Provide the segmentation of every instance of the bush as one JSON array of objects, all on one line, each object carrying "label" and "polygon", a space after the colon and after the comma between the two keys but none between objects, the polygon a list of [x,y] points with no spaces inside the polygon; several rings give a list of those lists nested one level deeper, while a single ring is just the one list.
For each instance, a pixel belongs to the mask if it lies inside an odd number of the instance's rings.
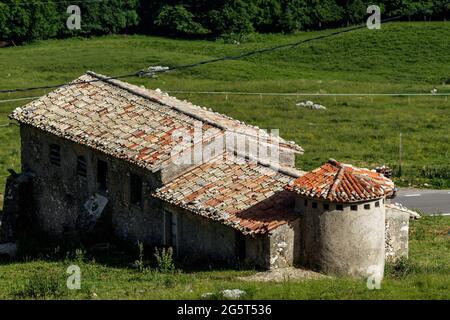
[{"label": "bush", "polygon": [[155,252],[154,257],[155,255],[157,265],[156,270],[161,273],[166,274],[170,274],[175,272],[175,266],[173,260],[173,249],[168,247],[167,251],[164,247],[160,250],[156,249],[155,247]]},{"label": "bush", "polygon": [[63,287],[64,279],[61,278],[50,272],[35,272],[18,291],[14,292],[13,296],[20,299],[50,299],[61,298],[65,295]]},{"label": "bush", "polygon": [[165,5],[161,10],[155,21],[155,25],[159,27],[163,30],[171,34],[179,34],[183,35],[196,34],[203,34],[208,32],[201,24],[194,21],[194,15],[186,9],[186,7],[182,5],[174,5],[176,6]]}]

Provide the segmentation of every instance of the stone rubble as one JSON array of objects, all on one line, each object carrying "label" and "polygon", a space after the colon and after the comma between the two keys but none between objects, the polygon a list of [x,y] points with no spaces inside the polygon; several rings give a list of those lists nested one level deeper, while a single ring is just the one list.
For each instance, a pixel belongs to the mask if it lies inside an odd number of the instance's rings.
[{"label": "stone rubble", "polygon": [[309,101],[302,101],[304,102],[297,103],[296,106],[310,109],[315,110],[326,110],[327,108],[322,105],[314,103],[315,102]]},{"label": "stone rubble", "polygon": [[221,293],[224,298],[231,299],[238,299],[245,295],[246,293],[245,291],[238,289],[234,289],[230,290],[222,290]]}]

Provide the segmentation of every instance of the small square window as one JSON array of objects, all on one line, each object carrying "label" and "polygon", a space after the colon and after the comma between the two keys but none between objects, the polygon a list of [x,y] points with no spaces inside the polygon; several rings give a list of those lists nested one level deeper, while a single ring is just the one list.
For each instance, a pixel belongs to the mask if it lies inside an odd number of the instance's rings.
[{"label": "small square window", "polygon": [[141,206],[142,204],[142,178],[139,176],[135,174],[131,173],[130,176],[130,201],[132,205]]},{"label": "small square window", "polygon": [[356,205],[351,205],[351,211],[357,211],[358,210],[358,206]]},{"label": "small square window", "polygon": [[365,210],[370,210],[371,207],[370,204],[365,204],[364,207]]},{"label": "small square window", "polygon": [[323,209],[325,210],[329,210],[330,209],[330,205],[326,203],[324,204],[323,205]]},{"label": "small square window", "polygon": [[60,150],[60,146],[55,144],[51,144],[50,146],[50,150],[49,155],[50,163],[54,165],[59,167],[60,166],[61,158]]},{"label": "small square window", "polygon": [[343,211],[343,205],[339,204],[337,205],[336,206],[336,210],[341,211]]},{"label": "small square window", "polygon": [[316,202],[312,202],[312,207],[313,209],[317,209],[318,205]]},{"label": "small square window", "polygon": [[378,201],[376,202],[375,203],[375,207],[380,207],[380,202]]}]

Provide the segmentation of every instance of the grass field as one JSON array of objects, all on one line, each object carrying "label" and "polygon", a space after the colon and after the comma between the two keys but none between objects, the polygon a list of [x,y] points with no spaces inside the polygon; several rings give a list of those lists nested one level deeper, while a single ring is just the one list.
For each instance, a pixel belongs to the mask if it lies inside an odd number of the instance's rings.
[{"label": "grass field", "polygon": [[[393,167],[399,185],[429,185],[440,188],[450,187],[450,102],[446,96],[300,96],[296,97],[215,95],[179,93],[175,95],[266,129],[280,129],[281,136],[295,141],[305,149],[305,155],[298,159],[297,166],[306,171],[320,165],[330,157],[363,166],[387,164]],[[227,61],[163,75],[157,79],[131,78],[129,82],[165,90],[203,91],[326,93],[429,93],[435,87],[439,93],[450,93],[450,22],[412,23],[384,24],[381,30],[360,30],[297,47],[249,57],[239,61]],[[295,41],[333,32],[329,31],[288,35],[255,35],[246,42],[238,45],[217,41],[191,41],[139,36],[111,36],[87,39],[49,40],[24,46],[0,49],[0,88],[39,86],[70,81],[89,69],[103,74],[114,75],[132,72],[150,65],[176,65]],[[19,168],[18,127],[0,127],[0,185],[3,185],[7,168]],[[301,109],[295,106],[296,102],[311,99],[328,107],[327,111],[314,111]],[[7,113],[26,102],[0,103],[0,125],[8,124]],[[0,94],[0,100],[43,95],[44,90],[23,94]],[[399,169],[399,133],[403,134],[403,165],[401,175]]]},{"label": "grass field", "polygon": [[[450,299],[450,217],[426,217],[421,220],[411,222],[410,260],[405,264],[387,268],[387,273],[380,290],[367,290],[366,282],[343,278],[336,278],[316,280],[287,280],[281,283],[267,282],[245,282],[236,278],[253,274],[255,271],[211,270],[199,270],[185,269],[172,274],[161,273],[154,269],[142,271],[126,267],[133,259],[95,260],[87,255],[79,255],[75,258],[32,260],[25,262],[0,261],[0,299],[169,299],[200,299],[204,293],[212,293],[212,298],[218,298],[221,290],[228,289],[240,289],[246,292],[242,299]],[[66,288],[66,268],[73,263],[81,267],[81,289],[72,291]]]}]

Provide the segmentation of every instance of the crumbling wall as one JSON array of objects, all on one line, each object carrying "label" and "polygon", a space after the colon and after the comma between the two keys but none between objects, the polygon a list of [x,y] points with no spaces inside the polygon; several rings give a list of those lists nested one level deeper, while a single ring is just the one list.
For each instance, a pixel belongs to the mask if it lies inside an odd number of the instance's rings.
[{"label": "crumbling wall", "polygon": [[299,257],[299,251],[296,242],[299,231],[299,225],[300,221],[299,219],[291,223],[283,225],[272,231],[270,235],[270,269],[275,269],[280,268],[291,267],[298,263]]},{"label": "crumbling wall", "polygon": [[[27,125],[21,125],[22,153],[22,172],[31,172],[35,175],[32,195],[35,200],[36,215],[40,229],[46,234],[53,238],[62,238],[67,239],[72,236],[78,238],[85,239],[88,231],[100,232],[90,224],[86,224],[91,213],[86,206],[92,197],[99,195],[107,198],[107,203],[98,219],[118,238],[134,244],[139,240],[149,245],[160,245],[162,240],[161,221],[162,215],[156,200],[149,195],[161,184],[157,177],[146,170],[116,158],[108,156],[98,151],[55,136]],[[130,172],[141,175],[143,183],[142,197],[143,201],[141,206],[130,205]],[[108,188],[106,192],[100,190],[97,181],[97,160],[107,161],[108,167]],[[50,149],[50,144],[56,144],[60,146],[61,161],[59,166],[50,163],[49,157]],[[86,161],[86,178],[77,174],[77,156],[83,156]]]},{"label": "crumbling wall", "polygon": [[409,246],[409,224],[410,214],[406,212],[390,207],[386,207],[386,217],[385,226],[386,230],[385,232],[386,236],[385,243],[386,261],[395,261],[403,257],[408,258]]}]

